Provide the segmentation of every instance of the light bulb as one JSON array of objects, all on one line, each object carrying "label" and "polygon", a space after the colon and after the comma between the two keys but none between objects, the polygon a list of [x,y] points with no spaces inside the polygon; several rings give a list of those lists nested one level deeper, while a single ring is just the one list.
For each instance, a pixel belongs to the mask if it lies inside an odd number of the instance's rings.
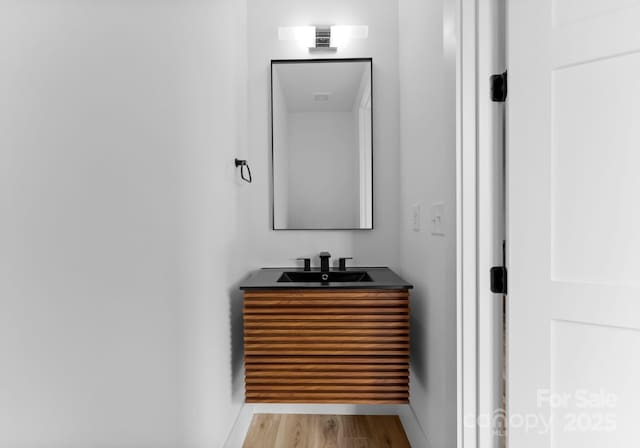
[{"label": "light bulb", "polygon": [[278,32],[279,40],[293,40],[297,41],[299,45],[303,48],[315,47],[315,26],[296,26],[294,27],[279,27]]},{"label": "light bulb", "polygon": [[347,45],[351,39],[366,39],[368,36],[368,26],[331,26],[331,47],[342,47]]}]

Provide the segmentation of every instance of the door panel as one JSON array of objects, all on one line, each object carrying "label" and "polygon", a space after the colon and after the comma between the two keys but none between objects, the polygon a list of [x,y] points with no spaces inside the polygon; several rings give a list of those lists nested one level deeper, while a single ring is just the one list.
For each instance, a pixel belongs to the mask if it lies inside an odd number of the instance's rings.
[{"label": "door panel", "polygon": [[633,445],[629,441],[638,441],[635,403],[626,397],[640,395],[640,382],[629,373],[640,371],[640,357],[628,356],[640,346],[640,331],[615,327],[554,320],[551,329],[551,390],[557,393],[572,391],[573,399],[552,408],[553,428],[551,435],[553,446],[564,447],[598,448]]},{"label": "door panel", "polygon": [[507,208],[508,265],[510,277],[508,307],[508,412],[511,420],[508,435],[509,446],[517,448],[538,447],[625,447],[638,445],[637,424],[640,419],[640,387],[635,379],[640,377],[640,163],[640,0],[544,0],[509,2],[508,17],[509,104]]},{"label": "door panel", "polygon": [[[637,268],[640,264],[640,239],[628,238],[640,225],[640,207],[633,207],[640,192],[640,177],[637,173],[640,166],[640,52],[587,62],[553,71],[551,89],[552,115],[552,186],[551,191],[552,211],[551,258],[552,278],[556,281],[625,284],[638,284],[640,280]],[[616,206],[624,203],[631,206]]]},{"label": "door panel", "polygon": [[596,18],[605,14],[639,4],[638,0],[556,0],[552,2],[553,12],[553,23],[557,26],[562,26],[570,23],[592,18]]},{"label": "door panel", "polygon": [[[545,39],[539,43],[549,42],[552,38],[552,45],[544,59],[548,59],[548,54],[552,55],[552,65],[554,69],[600,59],[604,59],[623,54],[637,52],[640,45],[640,36],[638,24],[640,19],[640,1],[636,0],[637,7],[620,9],[579,22],[557,25],[551,30],[548,23],[540,32],[545,33]],[[543,6],[550,0],[539,0],[535,5]],[[518,6],[514,3],[510,3],[513,8]]]}]

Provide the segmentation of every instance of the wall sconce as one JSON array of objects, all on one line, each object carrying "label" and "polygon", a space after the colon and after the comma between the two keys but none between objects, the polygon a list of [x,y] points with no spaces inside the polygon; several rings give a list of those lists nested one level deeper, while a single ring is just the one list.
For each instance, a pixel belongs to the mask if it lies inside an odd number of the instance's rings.
[{"label": "wall sconce", "polygon": [[311,51],[337,51],[337,48],[345,46],[352,39],[364,39],[368,38],[368,26],[341,26],[317,25],[313,26],[279,27],[278,32],[279,40],[292,40],[297,41],[302,48],[307,48]]}]

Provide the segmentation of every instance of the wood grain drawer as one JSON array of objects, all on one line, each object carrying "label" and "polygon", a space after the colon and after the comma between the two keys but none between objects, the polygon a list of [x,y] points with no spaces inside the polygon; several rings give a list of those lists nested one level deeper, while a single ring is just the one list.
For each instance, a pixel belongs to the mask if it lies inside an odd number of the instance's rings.
[{"label": "wood grain drawer", "polygon": [[407,403],[409,398],[409,295],[407,290],[277,290],[261,291],[249,290],[244,294],[245,381],[247,402],[384,404],[393,403]]}]

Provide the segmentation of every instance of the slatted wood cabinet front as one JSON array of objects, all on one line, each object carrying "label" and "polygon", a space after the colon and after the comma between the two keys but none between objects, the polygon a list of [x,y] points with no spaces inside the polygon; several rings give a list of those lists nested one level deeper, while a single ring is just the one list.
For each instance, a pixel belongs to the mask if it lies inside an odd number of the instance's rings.
[{"label": "slatted wood cabinet front", "polygon": [[409,401],[409,290],[364,290],[306,289],[302,290],[245,290],[244,295],[244,332],[246,401],[250,403],[342,403],[365,404],[401,404]]}]

